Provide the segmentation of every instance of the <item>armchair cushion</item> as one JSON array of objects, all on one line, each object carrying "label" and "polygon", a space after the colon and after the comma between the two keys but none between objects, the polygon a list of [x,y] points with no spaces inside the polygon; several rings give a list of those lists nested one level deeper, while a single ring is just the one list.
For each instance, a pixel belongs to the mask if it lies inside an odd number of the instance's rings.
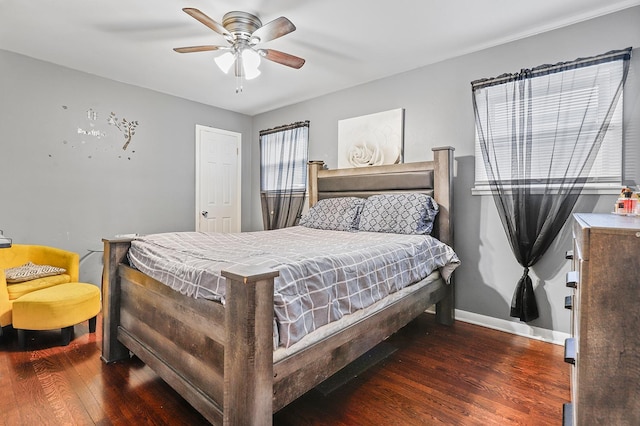
[{"label": "armchair cushion", "polygon": [[50,276],[8,285],[7,289],[9,300],[14,300],[28,293],[61,284],[71,282],[71,277],[67,274],[57,274],[59,275]]}]

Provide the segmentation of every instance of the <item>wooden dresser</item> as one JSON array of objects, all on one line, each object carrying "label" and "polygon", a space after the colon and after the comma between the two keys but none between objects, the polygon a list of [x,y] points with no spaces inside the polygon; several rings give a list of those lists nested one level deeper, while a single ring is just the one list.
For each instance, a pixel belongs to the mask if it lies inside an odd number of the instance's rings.
[{"label": "wooden dresser", "polygon": [[567,273],[567,287],[574,287],[573,294],[565,298],[565,306],[572,311],[572,337],[565,342],[565,361],[571,363],[571,402],[564,405],[564,425],[640,425],[640,217],[619,216],[612,214],[587,214],[577,213],[573,218],[574,249],[572,255],[572,272]]}]

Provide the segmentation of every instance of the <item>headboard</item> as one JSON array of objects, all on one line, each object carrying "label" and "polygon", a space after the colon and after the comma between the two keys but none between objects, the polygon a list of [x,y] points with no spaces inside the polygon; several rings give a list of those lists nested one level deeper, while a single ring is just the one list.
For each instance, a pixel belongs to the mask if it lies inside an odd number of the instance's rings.
[{"label": "headboard", "polygon": [[439,211],[434,229],[434,233],[437,238],[448,245],[453,246],[452,206],[453,202],[453,147],[440,147],[432,149],[434,156],[433,161],[355,168],[330,170],[324,169],[324,161],[309,161],[309,205],[313,206],[319,200],[327,198],[353,196],[365,198],[373,194],[400,192],[419,192],[433,196],[439,206]]}]

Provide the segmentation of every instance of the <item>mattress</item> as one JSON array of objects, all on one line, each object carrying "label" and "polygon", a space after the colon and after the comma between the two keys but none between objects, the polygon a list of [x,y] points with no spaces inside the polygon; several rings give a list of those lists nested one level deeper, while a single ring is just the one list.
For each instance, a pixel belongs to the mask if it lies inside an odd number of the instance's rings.
[{"label": "mattress", "polygon": [[232,233],[182,232],[156,234],[139,237],[132,242],[128,255],[130,264],[144,273],[185,295],[224,302],[226,280],[219,272],[235,265],[255,265],[271,268],[281,273],[274,281],[274,332],[277,346],[289,347],[316,329],[365,308],[405,287],[423,279],[437,269],[446,281],[460,262],[452,248],[428,235],[406,235],[366,232],[329,231],[296,226],[272,231]]}]

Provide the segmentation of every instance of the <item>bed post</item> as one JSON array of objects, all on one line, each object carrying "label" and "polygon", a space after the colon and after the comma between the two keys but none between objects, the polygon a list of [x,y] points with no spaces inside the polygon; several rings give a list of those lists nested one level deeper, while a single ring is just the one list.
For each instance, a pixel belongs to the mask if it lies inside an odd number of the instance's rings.
[{"label": "bed post", "polygon": [[273,353],[274,279],[280,272],[265,268],[249,266],[235,266],[220,273],[226,278],[224,372],[223,419],[224,425],[268,425],[272,424],[273,406]]},{"label": "bed post", "polygon": [[318,188],[317,184],[318,172],[324,168],[324,161],[308,161],[308,179],[309,207],[311,207],[318,202]]},{"label": "bed post", "polygon": [[[437,217],[438,225],[438,239],[452,247],[454,242],[453,225],[453,156],[454,148],[449,146],[432,148],[435,163],[434,178],[434,197],[438,202],[440,210]],[[451,283],[446,287],[447,294],[445,298],[436,304],[436,319],[438,323],[449,325],[453,324],[455,307],[453,277],[451,277]]]},{"label": "bed post", "polygon": [[104,247],[102,286],[102,309],[103,327],[102,350],[101,359],[107,363],[129,358],[129,350],[121,343],[117,340],[117,331],[120,321],[120,281],[118,275],[118,268],[119,264],[125,261],[127,252],[131,244],[132,239],[103,239]]}]

